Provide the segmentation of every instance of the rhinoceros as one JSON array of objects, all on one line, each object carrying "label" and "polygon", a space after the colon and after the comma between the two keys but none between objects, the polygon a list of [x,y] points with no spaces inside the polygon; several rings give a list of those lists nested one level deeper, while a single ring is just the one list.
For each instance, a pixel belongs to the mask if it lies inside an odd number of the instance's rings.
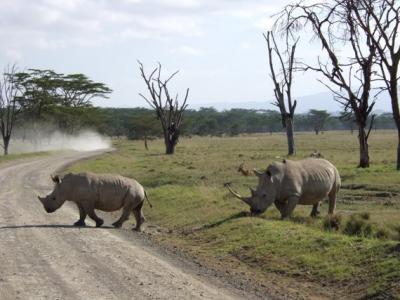
[{"label": "rhinoceros", "polygon": [[145,221],[142,211],[143,202],[145,198],[148,200],[147,195],[143,187],[135,180],[118,175],[106,174],[81,173],[77,174],[69,173],[61,178],[59,176],[51,177],[55,184],[54,190],[50,194],[45,197],[38,197],[47,212],[51,213],[55,211],[63,205],[65,201],[71,201],[75,203],[79,210],[80,217],[78,221],[73,224],[76,226],[85,226],[85,219],[87,215],[96,222],[96,227],[100,227],[104,221],[96,215],[95,209],[110,212],[118,210],[122,208],[122,216],[115,222],[112,225],[118,228],[127,220],[133,211],[136,221],[136,226],[134,230],[140,231],[142,223]]},{"label": "rhinoceros", "polygon": [[318,215],[320,202],[328,195],[329,201],[329,205],[328,214],[334,214],[336,203],[336,197],[341,184],[339,173],[335,166],[325,159],[308,158],[300,161],[285,160],[282,162],[274,162],[267,167],[266,171],[253,170],[258,179],[258,186],[256,190],[251,189],[251,197],[244,197],[236,192],[227,184],[226,186],[232,194],[246,203],[250,206],[251,215],[258,215],[264,212],[273,202],[280,212],[283,219],[291,215],[297,204],[308,205],[313,205],[311,216],[314,217]]}]

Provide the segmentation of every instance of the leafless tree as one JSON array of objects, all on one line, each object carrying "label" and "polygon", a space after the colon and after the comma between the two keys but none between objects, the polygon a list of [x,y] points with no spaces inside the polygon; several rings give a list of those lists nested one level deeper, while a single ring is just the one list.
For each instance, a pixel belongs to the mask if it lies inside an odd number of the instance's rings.
[{"label": "leafless tree", "polygon": [[400,52],[400,35],[399,31],[400,23],[400,2],[393,0],[349,0],[350,5],[356,20],[357,25],[362,29],[364,34],[371,40],[378,53],[378,57],[377,64],[379,65],[381,78],[380,79],[383,83],[382,90],[386,90],[390,94],[393,116],[397,127],[398,133],[397,162],[397,170],[400,170],[400,121],[399,98],[399,74]]},{"label": "leafless tree", "polygon": [[18,98],[21,94],[15,75],[17,71],[16,65],[14,65],[5,67],[3,75],[0,81],[0,130],[2,137],[3,143],[2,147],[4,151],[4,155],[7,155],[12,134],[13,129],[16,121],[17,116],[20,111],[20,106],[18,102]]},{"label": "leafless tree", "polygon": [[180,105],[178,99],[178,94],[176,94],[175,98],[171,97],[167,85],[172,78],[179,72],[177,71],[171,75],[165,80],[161,80],[161,63],[147,77],[145,73],[143,65],[139,60],[139,64],[141,75],[145,82],[151,97],[146,97],[142,94],[138,94],[147,101],[151,107],[155,110],[157,117],[161,124],[163,130],[165,146],[166,146],[166,154],[173,154],[180,135],[180,129],[182,122],[183,114],[188,105],[187,104],[187,100],[189,93],[189,87],[186,91],[183,102]]},{"label": "leafless tree", "polygon": [[[286,6],[280,15],[277,24],[288,35],[303,29],[311,28],[315,38],[320,41],[324,53],[327,58],[325,62],[319,55],[316,66],[308,65],[304,66],[304,70],[313,70],[323,75],[328,83],[320,81],[334,93],[336,100],[344,106],[345,111],[353,113],[358,127],[358,135],[360,154],[359,167],[369,167],[369,156],[368,141],[374,118],[370,116],[376,100],[370,96],[375,73],[374,68],[377,52],[376,47],[372,40],[361,33],[355,21],[349,0],[329,0],[315,4],[307,5],[302,1],[297,4]],[[347,44],[352,51],[352,56],[348,58],[341,57],[339,49]]]},{"label": "leafless tree", "polygon": [[[281,116],[282,125],[286,130],[288,149],[288,155],[296,155],[296,149],[294,139],[294,114],[297,103],[297,101],[292,99],[292,95],[291,91],[295,58],[295,52],[298,39],[291,46],[289,42],[289,38],[286,39],[286,49],[284,53],[280,51],[272,31],[268,31],[264,37],[267,43],[268,50],[269,66],[274,86],[274,93],[276,101],[273,104],[279,108]],[[277,73],[273,64],[276,63],[280,66],[280,72]],[[274,53],[277,58],[277,62],[274,62]],[[287,61],[283,60],[286,55]]]}]

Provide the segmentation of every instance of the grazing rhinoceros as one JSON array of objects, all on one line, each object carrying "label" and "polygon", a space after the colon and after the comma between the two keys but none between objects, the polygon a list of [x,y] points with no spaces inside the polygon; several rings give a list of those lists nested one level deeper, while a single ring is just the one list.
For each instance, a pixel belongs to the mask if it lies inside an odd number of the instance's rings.
[{"label": "grazing rhinoceros", "polygon": [[79,209],[80,219],[73,224],[76,226],[85,226],[86,214],[96,222],[96,227],[100,227],[104,221],[96,215],[95,209],[109,212],[118,210],[122,208],[122,216],[112,225],[118,228],[128,219],[132,211],[136,220],[136,225],[135,230],[140,231],[141,226],[145,219],[142,213],[142,209],[144,198],[148,199],[143,187],[137,181],[122,176],[106,174],[99,175],[90,173],[86,173],[74,174],[70,173],[61,178],[58,176],[52,177],[55,184],[54,190],[46,197],[38,197],[47,212],[52,213],[62,206],[65,201],[70,201],[75,202]]},{"label": "grazing rhinoceros", "polygon": [[297,204],[308,205],[313,205],[311,216],[316,217],[319,213],[318,209],[321,201],[327,196],[329,197],[329,208],[328,213],[333,215],[336,204],[336,196],[341,184],[340,177],[337,168],[328,161],[324,159],[307,158],[299,161],[284,160],[283,162],[275,162],[269,165],[265,172],[254,170],[255,175],[260,179],[256,190],[251,189],[251,197],[244,197],[232,190],[228,183],[226,186],[232,194],[246,203],[250,206],[251,215],[257,215],[263,213],[273,202],[281,214],[282,219],[290,216]]}]

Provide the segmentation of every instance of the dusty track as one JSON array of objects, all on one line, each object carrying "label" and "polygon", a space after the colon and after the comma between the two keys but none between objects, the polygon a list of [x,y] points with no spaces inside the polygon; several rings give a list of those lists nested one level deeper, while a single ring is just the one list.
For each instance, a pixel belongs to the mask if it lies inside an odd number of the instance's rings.
[{"label": "dusty track", "polygon": [[[67,203],[59,210],[52,214],[46,214],[40,202],[36,199],[35,190],[45,194],[53,188],[49,175],[61,167],[74,161],[98,154],[93,152],[61,154],[0,165],[0,299],[177,299],[239,299],[248,298],[239,291],[219,283],[213,278],[209,279],[198,275],[192,270],[182,269],[179,264],[143,243],[142,235],[125,229],[119,230],[107,227],[103,228],[93,228],[93,223],[89,222],[89,228],[76,228],[70,225],[78,219],[78,212],[72,203]],[[106,227],[111,220],[106,220]]]}]

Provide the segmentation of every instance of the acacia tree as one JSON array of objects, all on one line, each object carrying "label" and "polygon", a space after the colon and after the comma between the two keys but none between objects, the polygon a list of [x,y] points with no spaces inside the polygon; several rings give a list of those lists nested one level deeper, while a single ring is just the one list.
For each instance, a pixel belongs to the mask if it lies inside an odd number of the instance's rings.
[{"label": "acacia tree", "polygon": [[309,109],[308,115],[309,121],[314,130],[316,135],[318,135],[321,130],[323,130],[326,123],[330,115],[326,110],[321,110],[311,109],[310,111]]},{"label": "acacia tree", "polygon": [[37,119],[41,117],[44,110],[50,107],[55,106],[71,107],[75,108],[88,107],[92,105],[91,100],[96,97],[106,98],[113,91],[103,83],[93,81],[83,74],[68,74],[66,75],[49,70],[30,69],[25,72],[20,72],[15,75],[19,85],[24,87],[24,93],[19,100],[21,105]]},{"label": "acacia tree", "polygon": [[93,81],[83,74],[69,74],[61,76],[58,80],[59,82],[58,86],[57,91],[64,106],[79,107],[88,107],[92,106],[91,100],[97,97],[104,98],[108,98],[108,94],[109,94],[113,91],[103,83]]},{"label": "acacia tree", "polygon": [[155,110],[158,120],[160,121],[163,132],[166,149],[166,154],[173,154],[180,135],[180,130],[182,123],[183,114],[188,105],[186,104],[189,93],[189,87],[187,90],[182,104],[179,104],[178,97],[178,93],[174,98],[170,95],[167,84],[179,71],[177,71],[171,75],[165,80],[161,80],[161,64],[159,63],[157,68],[155,68],[147,77],[145,73],[143,65],[139,60],[139,66],[141,75],[147,86],[150,95],[149,99],[140,93],[139,95],[146,100],[147,103]]},{"label": "acacia tree", "polygon": [[395,121],[398,132],[397,161],[396,168],[400,171],[400,120],[399,97],[399,78],[400,48],[400,36],[399,32],[400,22],[400,2],[393,0],[349,0],[350,5],[356,20],[357,25],[362,28],[363,32],[372,42],[378,53],[378,58],[377,63],[381,71],[380,73],[383,84],[382,89],[387,91],[390,94],[393,117]]},{"label": "acacia tree", "polygon": [[0,81],[0,130],[2,137],[3,143],[2,147],[5,155],[7,155],[12,134],[17,117],[21,110],[18,100],[18,98],[21,94],[21,89],[16,80],[15,76],[17,69],[16,65],[12,65],[5,68],[3,75]]},{"label": "acacia tree", "polygon": [[54,78],[59,75],[51,70],[44,70],[30,69],[25,72],[19,72],[15,74],[15,78],[18,83],[18,85],[24,87],[24,93],[19,96],[18,99],[19,104],[23,107],[24,111],[28,112],[36,118],[40,118],[44,109],[51,104],[55,103],[56,96],[56,92],[57,88],[54,83],[55,82]]},{"label": "acacia tree", "polygon": [[[291,46],[289,42],[289,36],[286,40],[286,50],[282,56],[282,54],[278,47],[272,31],[268,31],[267,35],[263,34],[266,41],[268,50],[269,66],[274,86],[274,93],[276,101],[272,103],[279,108],[281,116],[282,126],[286,129],[286,133],[288,146],[288,155],[296,155],[296,149],[294,139],[294,114],[297,103],[297,101],[292,99],[292,95],[291,90],[292,86],[295,51],[298,40],[296,40]],[[278,61],[277,63],[281,69],[279,73],[276,72],[274,66],[274,53],[276,56]],[[287,62],[284,61],[283,55],[287,56]],[[280,79],[277,77],[281,75]],[[285,101],[286,97],[287,104]]]},{"label": "acacia tree", "polygon": [[[374,72],[373,67],[376,60],[376,47],[371,39],[362,35],[354,17],[349,0],[329,0],[322,3],[307,5],[302,1],[296,4],[286,6],[279,17],[278,25],[287,34],[292,34],[302,29],[311,28],[315,37],[321,42],[322,48],[327,58],[326,63],[319,57],[316,65],[305,65],[303,70],[311,70],[322,74],[328,83],[321,81],[335,96],[336,101],[342,104],[345,111],[354,113],[358,129],[358,134],[360,158],[358,166],[364,168],[369,167],[369,157],[368,140],[374,119],[369,117],[376,102],[370,96]],[[343,47],[347,42],[352,52],[352,57],[344,58],[339,55],[338,48]]]}]

